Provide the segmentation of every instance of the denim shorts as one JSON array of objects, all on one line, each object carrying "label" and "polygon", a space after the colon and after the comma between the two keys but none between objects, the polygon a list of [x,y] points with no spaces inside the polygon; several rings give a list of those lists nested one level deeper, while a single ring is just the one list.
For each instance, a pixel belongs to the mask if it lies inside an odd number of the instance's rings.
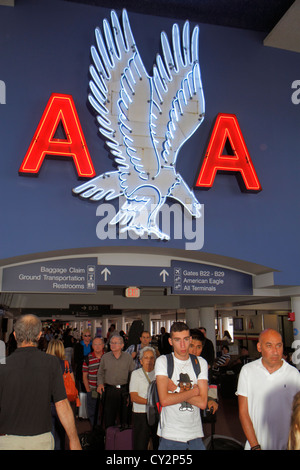
[{"label": "denim shorts", "polygon": [[206,450],[206,449],[201,438],[192,439],[192,440],[186,442],[176,441],[171,440],[163,438],[160,438],[159,449],[157,450]]}]

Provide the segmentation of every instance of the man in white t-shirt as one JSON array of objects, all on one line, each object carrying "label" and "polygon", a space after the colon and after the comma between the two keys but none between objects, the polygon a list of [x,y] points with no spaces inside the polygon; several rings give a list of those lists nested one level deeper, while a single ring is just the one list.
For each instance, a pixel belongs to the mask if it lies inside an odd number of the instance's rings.
[{"label": "man in white t-shirt", "polygon": [[300,375],[298,370],[284,361],[282,357],[283,353],[283,345],[281,335],[273,329],[267,329],[261,333],[257,347],[262,357],[243,366],[240,372],[237,391],[239,403],[239,411],[240,419],[247,441],[244,449],[259,450],[285,450],[287,446],[293,397],[300,389]]},{"label": "man in white t-shirt", "polygon": [[171,388],[167,370],[167,359],[165,355],[160,356],[156,361],[155,372],[158,392],[162,409],[157,433],[160,437],[159,450],[206,450],[202,440],[203,432],[200,414],[200,409],[205,409],[207,405],[208,384],[207,369],[206,362],[201,363],[201,368],[200,373],[197,377],[189,354],[189,348],[191,340],[189,328],[184,322],[175,322],[171,328],[169,341],[173,348],[173,355],[174,367],[171,379],[173,384]]}]

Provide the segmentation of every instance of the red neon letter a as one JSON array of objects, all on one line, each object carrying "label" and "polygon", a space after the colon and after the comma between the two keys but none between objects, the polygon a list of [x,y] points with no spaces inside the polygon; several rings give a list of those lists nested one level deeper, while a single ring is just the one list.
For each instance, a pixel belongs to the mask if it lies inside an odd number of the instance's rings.
[{"label": "red neon letter a", "polygon": [[[218,114],[205,157],[204,161],[197,180],[196,187],[208,188],[212,187],[217,171],[236,172],[242,176],[243,182],[247,191],[259,192],[262,189],[243,138],[236,116],[231,114]],[[225,145],[228,139],[234,155],[222,155]]]},{"label": "red neon letter a", "polygon": [[[52,94],[49,100],[31,143],[18,173],[34,174],[38,174],[45,157],[45,156],[66,157],[71,157],[75,164],[77,172],[79,177],[91,177],[95,176],[95,172],[76,110],[72,96],[59,94]],[[61,139],[53,138],[60,123],[62,124],[66,137],[65,139]]]}]

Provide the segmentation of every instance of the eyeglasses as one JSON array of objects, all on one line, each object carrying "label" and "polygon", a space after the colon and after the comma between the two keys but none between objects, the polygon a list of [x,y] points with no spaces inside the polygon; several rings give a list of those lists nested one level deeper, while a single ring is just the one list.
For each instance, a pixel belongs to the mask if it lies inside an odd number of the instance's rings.
[{"label": "eyeglasses", "polygon": [[86,337],[91,337],[91,335],[89,334],[87,334],[82,336]]}]

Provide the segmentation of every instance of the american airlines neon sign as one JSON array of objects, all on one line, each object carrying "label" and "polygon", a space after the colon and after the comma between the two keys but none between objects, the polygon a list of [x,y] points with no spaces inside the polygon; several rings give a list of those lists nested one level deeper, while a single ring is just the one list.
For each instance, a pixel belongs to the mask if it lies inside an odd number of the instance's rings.
[{"label": "american airlines neon sign", "polygon": [[[196,183],[196,187],[204,188],[208,188],[212,187],[217,171],[233,172],[239,174],[242,178],[246,191],[258,192],[262,189],[248,151],[236,116],[231,114],[218,114],[212,133],[201,169]],[[222,154],[228,140],[232,154],[228,155]]]},{"label": "american airlines neon sign", "polygon": [[[75,164],[76,170],[79,177],[91,177],[95,176],[95,172],[78,116],[72,96],[68,95],[52,94],[49,100],[36,131],[18,173],[37,175],[39,172],[46,156],[72,158]],[[62,139],[54,138],[59,125],[62,125],[66,138]]]},{"label": "american airlines neon sign", "polygon": [[[121,232],[131,230],[139,236],[155,234],[161,240],[169,237],[159,229],[157,217],[167,198],[175,199],[195,218],[201,217],[201,205],[176,168],[178,155],[185,142],[197,131],[204,119],[205,107],[198,54],[199,34],[197,25],[190,34],[189,21],[185,22],[182,33],[177,24],[173,25],[171,44],[165,33],[161,34],[162,55],[158,55],[151,75],[146,71],[132,32],[126,10],[122,12],[122,26],[115,12],[111,11],[111,23],[104,19],[102,33],[99,27],[95,31],[96,45],[91,48],[92,63],[90,67],[90,89],[89,100],[96,112],[100,132],[104,138],[117,165],[117,170],[96,175],[72,96],[53,93],[51,96],[18,173],[37,175],[41,169],[45,156],[71,158],[75,165],[78,176],[90,180],[73,189],[74,194],[93,201],[108,200],[120,198],[124,201],[119,211],[110,223],[119,223]],[[212,187],[217,171],[234,172],[240,176],[247,191],[259,192],[261,187],[247,148],[236,116],[231,114],[218,114],[206,153],[195,187],[205,189]],[[57,140],[54,136],[59,125],[63,127],[66,138]],[[223,151],[228,142],[232,152],[224,156]]]}]

